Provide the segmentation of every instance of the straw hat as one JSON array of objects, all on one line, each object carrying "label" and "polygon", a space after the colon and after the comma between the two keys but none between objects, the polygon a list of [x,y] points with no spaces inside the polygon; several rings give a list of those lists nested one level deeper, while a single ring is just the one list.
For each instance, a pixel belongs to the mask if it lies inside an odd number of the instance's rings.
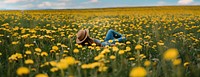
[{"label": "straw hat", "polygon": [[79,30],[77,34],[76,43],[80,44],[81,43],[85,41],[88,36],[89,38],[89,33],[88,29],[84,29],[86,30]]}]

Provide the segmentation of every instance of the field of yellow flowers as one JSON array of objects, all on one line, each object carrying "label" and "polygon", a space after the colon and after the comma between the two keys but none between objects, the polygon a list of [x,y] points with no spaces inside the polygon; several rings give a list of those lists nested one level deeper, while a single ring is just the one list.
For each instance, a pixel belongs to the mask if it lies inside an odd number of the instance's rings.
[{"label": "field of yellow flowers", "polygon": [[[91,9],[61,10],[1,10],[0,13],[0,77],[199,77],[200,75],[200,11],[200,6],[166,6],[162,7],[151,7],[117,8]],[[76,34],[80,29],[85,29],[89,29],[91,37],[99,39],[103,41],[108,30],[112,29],[119,32],[125,36],[127,40],[121,43],[117,42],[115,46],[100,47],[93,44],[90,46],[83,46],[75,44]]]}]

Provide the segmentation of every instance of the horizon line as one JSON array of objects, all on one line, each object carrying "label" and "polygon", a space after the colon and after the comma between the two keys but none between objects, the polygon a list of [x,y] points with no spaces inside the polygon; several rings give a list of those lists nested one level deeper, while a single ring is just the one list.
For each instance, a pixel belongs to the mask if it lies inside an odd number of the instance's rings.
[{"label": "horizon line", "polygon": [[95,8],[91,7],[79,8],[69,8],[61,9],[57,8],[59,9],[52,9],[54,8],[50,9],[52,8],[40,9],[36,8],[38,9],[0,9],[0,11],[7,10],[7,11],[12,10],[10,11],[15,10],[88,10],[92,9],[90,10],[95,9],[103,9],[116,8],[139,8],[152,7],[182,7],[187,6],[191,6],[195,7],[193,6],[200,7],[200,5],[153,5],[153,6],[151,5],[147,6],[149,5],[146,6],[143,5],[139,6],[115,6],[111,7],[113,6],[109,7],[93,7]]}]

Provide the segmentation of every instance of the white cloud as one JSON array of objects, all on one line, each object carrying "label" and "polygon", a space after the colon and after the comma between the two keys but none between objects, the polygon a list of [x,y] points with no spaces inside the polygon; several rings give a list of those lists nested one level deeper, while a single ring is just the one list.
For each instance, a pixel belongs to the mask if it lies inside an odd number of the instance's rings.
[{"label": "white cloud", "polygon": [[194,5],[200,5],[200,2],[196,2],[194,3],[192,4]]},{"label": "white cloud", "polygon": [[52,6],[52,3],[50,2],[43,2],[40,4],[38,4],[38,7],[42,8],[43,7],[47,7]]},{"label": "white cloud", "polygon": [[14,3],[26,1],[27,0],[5,0],[2,2],[7,3]]},{"label": "white cloud", "polygon": [[69,2],[71,0],[58,0],[58,2]]},{"label": "white cloud", "polygon": [[0,2],[0,9],[5,9],[5,4],[2,2]]},{"label": "white cloud", "polygon": [[192,0],[179,0],[178,3],[178,4],[182,5],[186,5],[192,3],[194,1]]},{"label": "white cloud", "polygon": [[2,3],[7,4],[13,4],[21,2],[27,2],[25,3],[35,2],[39,0],[3,0]]},{"label": "white cloud", "polygon": [[99,3],[99,0],[90,0],[86,2],[81,3],[84,4],[95,3]]},{"label": "white cloud", "polygon": [[91,3],[96,3],[100,1],[97,0],[90,0]]},{"label": "white cloud", "polygon": [[69,4],[70,6],[70,1],[72,0],[59,0],[56,2],[43,2],[35,6],[38,8],[47,9],[45,8],[54,9],[63,9],[67,7]]},{"label": "white cloud", "polygon": [[19,7],[24,8],[31,8],[35,6],[32,4],[26,4]]},{"label": "white cloud", "polygon": [[162,5],[166,5],[166,2],[162,1],[161,1],[157,2],[157,4],[158,6]]},{"label": "white cloud", "polygon": [[37,0],[27,0],[30,2],[39,1]]},{"label": "white cloud", "polygon": [[30,3],[31,4],[27,4],[18,6],[7,8],[9,9],[13,9],[22,10],[31,9],[35,7],[35,5],[34,5]]},{"label": "white cloud", "polygon": [[[62,0],[50,1],[34,0],[4,0],[0,1],[0,9],[20,9],[18,10],[22,9],[20,10],[25,9],[64,9],[71,6],[72,5],[71,2],[73,0]],[[20,3],[22,4],[19,4]]]}]

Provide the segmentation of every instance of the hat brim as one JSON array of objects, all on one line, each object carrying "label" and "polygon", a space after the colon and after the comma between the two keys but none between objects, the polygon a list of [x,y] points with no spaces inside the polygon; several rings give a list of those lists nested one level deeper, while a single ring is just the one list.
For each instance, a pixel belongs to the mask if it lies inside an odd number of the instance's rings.
[{"label": "hat brim", "polygon": [[90,39],[89,34],[89,30],[87,29],[85,29],[86,33],[86,35],[83,40],[78,40],[80,39],[76,38],[76,43],[80,44],[81,43],[85,41],[88,36]]}]

